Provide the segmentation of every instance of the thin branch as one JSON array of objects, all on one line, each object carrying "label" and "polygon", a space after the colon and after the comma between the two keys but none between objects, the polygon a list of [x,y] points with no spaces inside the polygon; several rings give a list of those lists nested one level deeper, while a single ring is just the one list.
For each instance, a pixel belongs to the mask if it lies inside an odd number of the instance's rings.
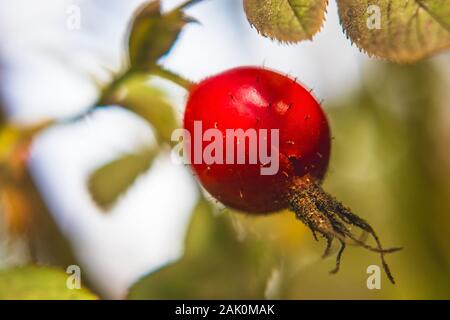
[{"label": "thin branch", "polygon": [[151,75],[155,75],[163,78],[170,81],[174,82],[188,91],[189,91],[194,84],[194,83],[182,77],[181,76],[159,66],[157,66],[157,67],[151,70],[150,73]]}]

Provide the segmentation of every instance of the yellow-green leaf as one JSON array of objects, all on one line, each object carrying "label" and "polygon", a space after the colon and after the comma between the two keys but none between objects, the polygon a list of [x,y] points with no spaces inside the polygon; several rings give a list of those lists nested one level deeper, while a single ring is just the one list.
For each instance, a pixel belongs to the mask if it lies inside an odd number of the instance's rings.
[{"label": "yellow-green leaf", "polygon": [[128,188],[133,184],[137,177],[149,169],[153,160],[157,154],[159,148],[155,147],[156,148],[147,148],[136,153],[126,154],[98,169],[89,179],[88,184],[89,190],[95,202],[103,209],[107,209],[113,205],[121,195],[125,193]]},{"label": "yellow-green leaf", "polygon": [[67,286],[67,280],[70,275],[61,270],[47,267],[31,266],[23,266],[0,270],[0,300],[25,300],[29,299],[46,300],[55,300],[59,299],[66,300],[93,300],[98,298],[85,288],[77,289],[69,289]]},{"label": "yellow-green leaf", "polygon": [[249,22],[264,36],[284,42],[298,42],[302,40],[311,39],[320,29],[323,23],[328,0],[244,0],[244,8]]},{"label": "yellow-green leaf", "polygon": [[184,25],[189,21],[180,9],[176,9],[171,11],[166,14],[161,14],[161,9],[160,0],[147,2],[137,11],[132,24],[129,37],[129,56],[131,67],[140,70],[148,70],[152,68],[158,59],[167,53],[171,49]]},{"label": "yellow-green leaf", "polygon": [[448,30],[450,30],[450,5],[448,0],[417,0],[420,6],[436,19],[436,20]]},{"label": "yellow-green leaf", "polygon": [[383,58],[399,63],[412,63],[436,53],[450,48],[450,1],[446,0],[338,0],[338,7],[340,19],[346,33],[359,48],[368,54]]}]

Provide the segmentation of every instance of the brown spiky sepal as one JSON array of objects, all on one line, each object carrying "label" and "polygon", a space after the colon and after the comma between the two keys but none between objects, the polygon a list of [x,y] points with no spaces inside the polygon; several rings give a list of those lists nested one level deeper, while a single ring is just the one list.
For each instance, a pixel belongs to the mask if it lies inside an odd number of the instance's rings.
[{"label": "brown spiky sepal", "polygon": [[[327,243],[325,251],[323,255],[325,257],[329,255],[334,238],[339,241],[341,245],[336,257],[336,266],[330,273],[336,273],[339,269],[342,254],[347,244],[352,244],[380,254],[382,265],[390,281],[395,284],[392,274],[385,260],[385,254],[395,252],[403,248],[393,248],[385,249],[383,248],[377,235],[371,226],[364,220],[353,213],[332,196],[325,192],[319,184],[314,179],[307,177],[303,177],[296,180],[290,191],[288,199],[290,209],[295,213],[297,218],[310,228],[317,241],[317,233],[326,239]],[[366,243],[366,238],[356,237],[351,231],[352,227],[356,227],[362,231],[364,235],[370,234],[375,241],[376,246],[372,246]]]}]

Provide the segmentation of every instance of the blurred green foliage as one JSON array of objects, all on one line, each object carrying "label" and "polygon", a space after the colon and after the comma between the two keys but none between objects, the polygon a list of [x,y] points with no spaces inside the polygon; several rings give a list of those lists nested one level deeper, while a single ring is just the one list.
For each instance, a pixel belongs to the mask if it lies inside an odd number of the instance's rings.
[{"label": "blurred green foliage", "polygon": [[88,184],[90,193],[97,204],[102,208],[107,210],[114,204],[120,196],[124,194],[130,185],[132,185],[138,176],[149,169],[153,160],[158,152],[157,147],[147,147],[135,153],[126,154],[100,168],[90,176]]},{"label": "blurred green foliage", "polygon": [[184,298],[197,299],[217,299],[221,298],[236,299],[263,299],[267,279],[270,275],[272,265],[276,256],[268,244],[253,237],[238,239],[229,217],[226,213],[214,213],[210,204],[202,199],[196,207],[186,241],[186,252],[180,261],[155,272],[141,280],[130,289],[129,299],[180,299]]},{"label": "blurred green foliage", "polygon": [[97,297],[84,288],[78,289],[69,289],[66,285],[68,275],[61,271],[54,268],[31,266],[25,267],[17,267],[0,271],[0,300],[4,299],[13,300],[40,300],[44,299],[57,300],[90,300],[97,299]]}]

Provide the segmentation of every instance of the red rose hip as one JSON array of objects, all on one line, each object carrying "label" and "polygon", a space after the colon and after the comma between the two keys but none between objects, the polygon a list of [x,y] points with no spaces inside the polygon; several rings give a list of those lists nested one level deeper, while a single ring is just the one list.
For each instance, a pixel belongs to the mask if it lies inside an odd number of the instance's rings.
[{"label": "red rose hip", "polygon": [[[292,79],[269,70],[257,68],[237,68],[207,79],[195,86],[191,91],[185,113],[184,126],[194,137],[194,121],[201,121],[203,131],[213,128],[221,131],[222,137],[226,139],[226,129],[242,129],[249,134],[240,143],[246,143],[245,155],[248,160],[251,152],[259,151],[249,147],[250,134],[254,133],[252,142],[259,141],[261,129],[279,129],[279,150],[275,149],[270,157],[279,163],[273,175],[261,175],[261,167],[265,165],[258,156],[256,163],[252,164],[247,161],[243,164],[231,163],[216,163],[208,164],[204,161],[197,163],[191,160],[192,166],[198,178],[207,191],[224,204],[233,208],[253,213],[264,213],[278,210],[289,206],[286,197],[293,178],[309,174],[319,181],[323,178],[328,164],[330,149],[330,135],[327,120],[319,104],[309,91]],[[234,142],[234,150],[238,150],[238,141],[237,136]],[[202,152],[209,142],[203,141]],[[194,153],[194,145],[191,144],[191,158]],[[224,156],[230,150],[224,147]],[[268,134],[268,144],[273,136]]]},{"label": "red rose hip", "polygon": [[[338,271],[342,253],[347,243],[351,242],[370,250],[380,253],[383,266],[390,280],[395,282],[384,259],[385,254],[399,250],[399,248],[383,249],[377,235],[369,224],[354,214],[320,187],[328,166],[330,151],[330,131],[326,117],[320,105],[310,92],[294,79],[270,70],[256,67],[243,67],[230,70],[203,80],[191,88],[184,116],[184,126],[188,139],[184,139],[188,159],[196,176],[204,188],[218,200],[229,207],[250,213],[266,213],[288,208],[295,212],[296,216],[312,230],[314,237],[319,234],[326,239],[327,245],[324,256],[328,254],[334,239],[341,243],[333,273]],[[373,236],[376,246],[371,246],[350,232],[351,226]]]}]

